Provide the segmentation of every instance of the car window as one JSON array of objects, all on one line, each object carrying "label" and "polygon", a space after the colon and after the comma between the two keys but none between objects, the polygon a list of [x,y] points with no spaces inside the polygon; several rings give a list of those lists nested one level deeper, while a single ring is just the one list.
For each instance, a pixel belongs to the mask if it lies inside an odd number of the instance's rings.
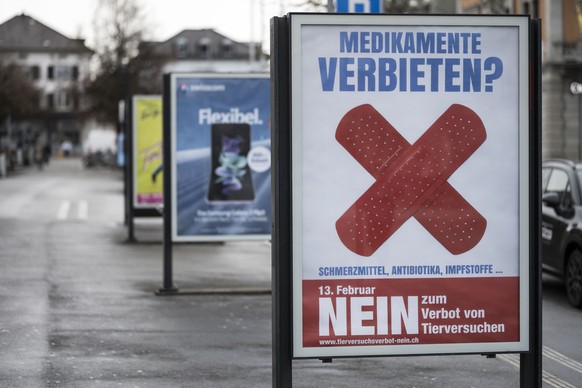
[{"label": "car window", "polygon": [[578,187],[578,192],[582,192],[582,172],[581,170],[577,170],[577,176],[578,184],[577,189]]},{"label": "car window", "polygon": [[564,171],[559,169],[552,169],[547,182],[545,192],[551,192],[564,193],[569,184],[568,174]]},{"label": "car window", "polygon": [[573,205],[573,203],[570,184],[568,182],[568,184],[564,192],[560,206],[561,206],[562,210],[567,210],[572,209]]},{"label": "car window", "polygon": [[572,202],[571,188],[568,175],[566,172],[560,169],[552,169],[550,173],[544,193],[553,192],[558,194],[560,199],[560,210],[565,211],[572,209],[573,201]]},{"label": "car window", "polygon": [[548,181],[550,176],[551,170],[551,168],[547,167],[542,169],[542,192],[546,192],[546,189]]}]

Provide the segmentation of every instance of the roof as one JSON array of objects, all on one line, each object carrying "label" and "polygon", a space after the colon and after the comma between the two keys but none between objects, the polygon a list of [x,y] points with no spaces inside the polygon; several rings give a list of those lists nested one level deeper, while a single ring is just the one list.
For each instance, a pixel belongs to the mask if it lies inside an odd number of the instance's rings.
[{"label": "roof", "polygon": [[52,29],[41,23],[35,19],[23,13],[12,18],[0,25],[0,52],[14,51],[37,52],[67,52],[84,53],[91,54],[93,51],[85,46],[83,39],[71,39]]},{"label": "roof", "polygon": [[[228,55],[226,55],[229,59],[238,58],[248,58],[249,48],[249,44],[238,42],[223,35],[212,29],[189,30],[182,31],[165,41],[161,42],[142,42],[140,45],[140,53],[146,53],[158,57],[177,57],[183,59],[205,57],[211,56],[216,59],[224,56],[220,49],[225,46],[229,46]],[[200,45],[208,46],[210,50],[202,53],[200,49]],[[184,47],[178,54],[177,50],[178,45]]]}]

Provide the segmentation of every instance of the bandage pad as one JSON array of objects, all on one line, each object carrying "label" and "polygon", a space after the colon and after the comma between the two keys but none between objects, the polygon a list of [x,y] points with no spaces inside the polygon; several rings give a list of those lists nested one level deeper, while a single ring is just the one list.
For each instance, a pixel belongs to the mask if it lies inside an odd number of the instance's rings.
[{"label": "bandage pad", "polygon": [[483,236],[487,221],[446,181],[484,141],[486,137],[485,129],[479,117],[469,108],[456,104],[450,107],[421,137],[412,147],[401,134],[370,105],[364,105],[354,108],[341,119],[336,132],[336,138],[346,149],[377,181],[336,221],[336,229],[341,240],[349,249],[363,256],[370,256],[412,215],[451,253],[460,254],[473,248]]},{"label": "bandage pad", "polygon": [[[365,104],[354,108],[344,115],[337,128],[336,139],[374,178],[380,179],[387,168],[411,145],[380,113],[369,104]],[[473,248],[481,239],[484,234],[487,223],[484,217],[465,200],[449,183],[445,182],[434,193],[414,214],[418,222],[450,252],[455,255],[463,253]]]}]

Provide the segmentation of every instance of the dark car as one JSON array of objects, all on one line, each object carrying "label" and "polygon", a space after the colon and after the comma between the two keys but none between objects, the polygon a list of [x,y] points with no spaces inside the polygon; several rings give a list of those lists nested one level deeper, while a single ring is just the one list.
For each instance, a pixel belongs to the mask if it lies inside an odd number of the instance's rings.
[{"label": "dark car", "polygon": [[569,301],[574,307],[582,307],[582,168],[582,162],[576,162],[568,160],[546,160],[542,166],[542,254],[543,270],[555,274],[564,280]]}]

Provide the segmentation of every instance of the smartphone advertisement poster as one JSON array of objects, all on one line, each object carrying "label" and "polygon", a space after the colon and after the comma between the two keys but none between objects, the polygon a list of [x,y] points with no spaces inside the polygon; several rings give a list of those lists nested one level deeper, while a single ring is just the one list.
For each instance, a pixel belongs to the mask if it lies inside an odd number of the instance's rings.
[{"label": "smartphone advertisement poster", "polygon": [[172,162],[173,174],[172,229],[174,241],[210,241],[256,239],[269,240],[271,231],[271,204],[270,181],[271,154],[270,147],[270,81],[268,75],[258,74],[173,74],[171,83],[172,95]]},{"label": "smartphone advertisement poster", "polygon": [[291,70],[293,249],[293,357],[306,358],[394,355],[515,352],[528,350],[529,188],[529,106],[529,19],[525,16],[333,15],[291,14]]},{"label": "smartphone advertisement poster", "polygon": [[134,208],[154,208],[159,205],[163,204],[163,184],[162,163],[163,159],[162,148],[162,96],[137,95],[132,98],[133,116],[133,181],[134,187],[133,204]]}]

